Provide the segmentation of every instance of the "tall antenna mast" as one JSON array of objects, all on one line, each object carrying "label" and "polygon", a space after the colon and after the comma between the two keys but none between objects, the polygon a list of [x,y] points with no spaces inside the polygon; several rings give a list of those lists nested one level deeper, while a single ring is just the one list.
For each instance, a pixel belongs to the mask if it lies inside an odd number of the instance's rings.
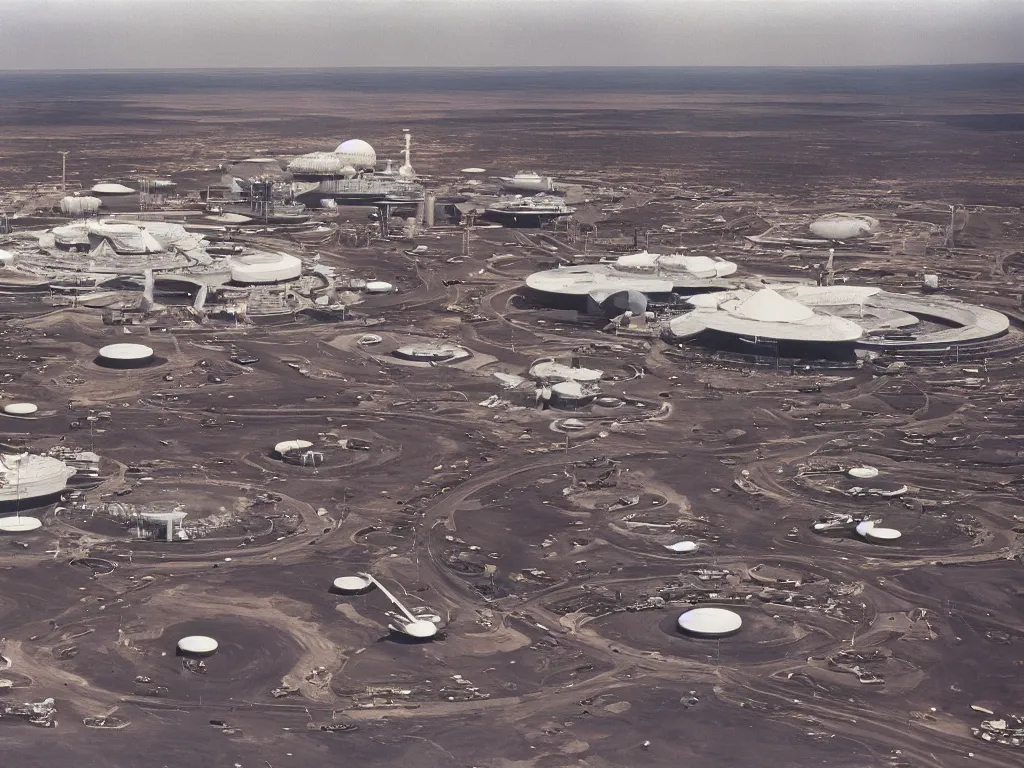
[{"label": "tall antenna mast", "polygon": [[61,187],[62,193],[66,193],[66,163],[67,155],[71,152],[67,151],[59,151],[62,157],[62,164]]}]

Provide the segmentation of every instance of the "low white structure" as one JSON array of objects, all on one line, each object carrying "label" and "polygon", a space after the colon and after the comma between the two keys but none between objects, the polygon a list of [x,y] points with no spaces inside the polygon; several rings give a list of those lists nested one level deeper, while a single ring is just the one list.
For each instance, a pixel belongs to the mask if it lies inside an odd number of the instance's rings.
[{"label": "low white structure", "polygon": [[680,629],[691,636],[709,638],[724,637],[738,632],[742,625],[742,619],[740,615],[730,610],[714,607],[703,607],[689,610],[680,615],[677,622]]},{"label": "low white structure", "polygon": [[99,351],[99,361],[104,365],[111,367],[140,367],[151,362],[154,356],[154,350],[149,346],[133,343],[116,343],[102,347]]},{"label": "low white structure", "polygon": [[17,403],[11,403],[4,405],[3,410],[5,414],[17,416],[26,416],[34,414],[38,411],[38,406],[32,403],[24,402]]},{"label": "low white structure", "polygon": [[662,273],[677,273],[697,279],[707,279],[727,277],[736,273],[737,265],[733,262],[718,258],[680,253],[664,254],[653,254],[645,251],[639,253],[623,255],[616,258],[615,265],[619,270],[661,274]]},{"label": "low white structure", "polygon": [[840,241],[871,234],[877,231],[879,227],[879,221],[872,217],[858,214],[836,213],[822,216],[812,222],[809,226],[811,232],[821,238]]},{"label": "low white structure", "polygon": [[851,477],[857,479],[871,479],[876,477],[880,474],[877,468],[869,466],[862,466],[860,467],[854,467],[847,470],[847,474]]},{"label": "low white structure", "polygon": [[334,580],[332,585],[335,590],[346,593],[357,593],[368,589],[372,586],[372,582],[367,578],[363,576],[344,576]]},{"label": "low white structure", "polygon": [[16,515],[14,516],[0,517],[0,533],[12,533],[16,534],[36,531],[42,527],[42,523],[37,517]]},{"label": "low white structure", "polygon": [[136,194],[137,190],[119,183],[97,183],[90,190],[93,194],[107,196],[120,196]]},{"label": "low white structure", "polygon": [[274,447],[274,452],[277,456],[282,457],[288,452],[308,449],[312,447],[312,443],[308,441],[299,439],[284,441],[277,443]]},{"label": "low white structure", "polygon": [[853,342],[863,335],[863,329],[853,321],[833,315],[816,313],[811,307],[794,299],[785,297],[772,288],[766,287],[756,291],[741,290],[695,296],[688,301],[694,307],[694,311],[672,319],[669,324],[669,334],[676,338],[690,338],[708,329],[729,335],[804,342]]},{"label": "low white structure", "polygon": [[539,382],[552,384],[562,382],[574,382],[595,384],[600,381],[604,371],[582,367],[573,367],[557,362],[552,359],[546,359],[536,363],[530,368],[529,375]]},{"label": "low white structure", "polygon": [[301,276],[302,270],[302,261],[296,257],[282,252],[256,252],[230,258],[231,278],[233,282],[247,285],[276,283],[293,280]]},{"label": "low white structure", "polygon": [[177,646],[179,652],[185,655],[194,656],[209,656],[216,652],[219,646],[218,642],[214,638],[206,636],[195,635],[182,638],[178,641]]},{"label": "low white structure", "polygon": [[373,294],[388,294],[394,291],[394,285],[386,281],[375,280],[367,282],[364,289],[366,293]]}]

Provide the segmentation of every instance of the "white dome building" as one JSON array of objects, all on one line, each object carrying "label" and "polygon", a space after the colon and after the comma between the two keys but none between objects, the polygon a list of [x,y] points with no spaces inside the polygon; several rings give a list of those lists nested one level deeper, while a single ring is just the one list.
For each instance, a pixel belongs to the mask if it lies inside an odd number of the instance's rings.
[{"label": "white dome building", "polygon": [[339,159],[343,165],[349,165],[356,169],[362,170],[375,168],[377,161],[376,153],[372,145],[362,139],[349,139],[339,144],[334,153]]},{"label": "white dome building", "polygon": [[299,258],[285,253],[255,252],[230,258],[231,278],[233,282],[246,285],[275,283],[294,280],[301,276],[302,268],[302,263]]},{"label": "white dome building", "polygon": [[809,225],[810,231],[819,237],[830,240],[844,240],[871,234],[877,231],[879,227],[879,221],[869,216],[837,213],[838,214],[828,214],[818,218]]}]

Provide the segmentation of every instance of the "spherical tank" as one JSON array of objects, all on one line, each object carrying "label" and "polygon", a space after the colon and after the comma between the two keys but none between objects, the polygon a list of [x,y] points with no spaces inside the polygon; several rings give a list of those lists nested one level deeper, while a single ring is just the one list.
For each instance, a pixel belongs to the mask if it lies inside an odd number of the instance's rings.
[{"label": "spherical tank", "polygon": [[359,169],[373,169],[376,165],[376,154],[374,148],[366,141],[359,139],[351,139],[343,142],[336,148],[335,154],[340,155],[344,163]]}]

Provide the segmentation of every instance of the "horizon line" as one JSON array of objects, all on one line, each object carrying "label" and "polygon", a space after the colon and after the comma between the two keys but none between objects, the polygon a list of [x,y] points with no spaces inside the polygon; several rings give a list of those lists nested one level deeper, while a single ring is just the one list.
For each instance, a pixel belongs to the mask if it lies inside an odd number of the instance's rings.
[{"label": "horizon line", "polygon": [[880,64],[791,64],[745,65],[691,64],[667,65],[487,65],[376,66],[366,65],[267,67],[256,66],[216,67],[127,67],[90,69],[80,68],[75,69],[53,68],[0,69],[0,75],[21,74],[105,74],[150,73],[227,72],[296,72],[360,71],[397,72],[484,71],[565,71],[608,70],[863,70],[963,68],[974,67],[1024,67],[1024,61],[995,61],[987,62]]}]

